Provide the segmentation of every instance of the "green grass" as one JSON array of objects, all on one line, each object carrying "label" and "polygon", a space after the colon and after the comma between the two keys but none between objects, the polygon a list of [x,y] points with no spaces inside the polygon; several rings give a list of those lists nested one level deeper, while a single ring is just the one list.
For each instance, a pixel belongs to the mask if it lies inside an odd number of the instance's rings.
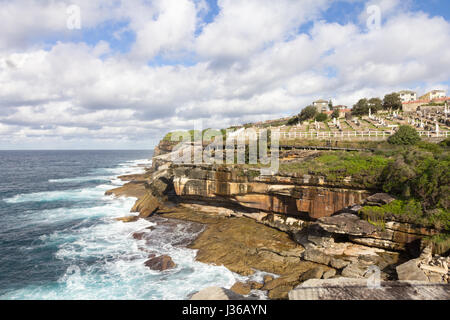
[{"label": "green grass", "polygon": [[415,199],[408,199],[406,200],[396,200],[388,204],[381,206],[365,206],[360,212],[363,218],[374,224],[378,222],[393,219],[415,224],[431,227],[448,232],[450,232],[450,211],[442,209],[435,209],[432,213],[423,211],[421,203]]},{"label": "green grass", "polygon": [[366,187],[371,188],[376,187],[378,179],[384,167],[390,162],[386,157],[363,152],[336,152],[325,152],[321,155],[315,158],[300,162],[290,163],[284,163],[280,164],[280,171],[301,174],[312,174],[325,176],[328,181],[340,181],[348,176],[352,176],[354,183],[360,183]]}]

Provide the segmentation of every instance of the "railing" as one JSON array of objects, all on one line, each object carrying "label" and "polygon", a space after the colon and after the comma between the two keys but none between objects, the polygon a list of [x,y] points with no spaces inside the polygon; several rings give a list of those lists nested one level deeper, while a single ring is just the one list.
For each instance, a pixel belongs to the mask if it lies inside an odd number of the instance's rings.
[{"label": "railing", "polygon": [[[339,132],[325,131],[319,131],[315,132],[313,131],[307,132],[291,131],[289,132],[279,132],[280,139],[290,140],[297,139],[359,139],[378,140],[382,140],[386,139],[396,131],[343,131]],[[418,131],[420,136],[426,138],[445,138],[450,137],[450,131]],[[260,134],[258,131],[258,138]]]}]

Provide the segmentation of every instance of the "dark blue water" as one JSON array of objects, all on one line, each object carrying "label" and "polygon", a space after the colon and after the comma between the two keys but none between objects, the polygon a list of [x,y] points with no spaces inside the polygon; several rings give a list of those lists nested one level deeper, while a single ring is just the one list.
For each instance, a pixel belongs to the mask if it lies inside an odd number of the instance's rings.
[{"label": "dark blue water", "polygon": [[170,254],[179,267],[169,274],[150,271],[143,265],[148,254],[142,244],[130,235],[137,230],[143,230],[156,224],[145,220],[126,224],[113,219],[130,215],[129,211],[136,199],[130,198],[116,198],[104,196],[105,191],[124,184],[115,177],[122,174],[142,172],[142,164],[150,165],[151,151],[0,151],[0,299],[183,299],[191,292],[212,283],[226,286],[234,283],[234,275],[224,268],[209,266],[195,262],[195,251],[171,246],[163,241],[154,244],[152,250]]}]

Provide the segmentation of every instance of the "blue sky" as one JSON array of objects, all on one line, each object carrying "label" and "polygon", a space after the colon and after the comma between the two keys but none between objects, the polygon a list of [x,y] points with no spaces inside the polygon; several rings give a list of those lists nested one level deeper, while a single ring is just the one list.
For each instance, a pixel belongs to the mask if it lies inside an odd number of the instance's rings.
[{"label": "blue sky", "polygon": [[[6,0],[0,18],[0,149],[41,148],[45,149],[152,148],[167,131],[173,129],[192,129],[194,120],[200,120],[209,127],[221,128],[237,124],[293,115],[317,98],[333,98],[336,104],[353,105],[359,98],[378,96],[401,89],[412,89],[421,94],[432,89],[448,90],[450,83],[450,2],[442,0],[417,1],[383,0],[302,1],[232,0],[118,0],[112,3],[106,0],[64,0],[49,2],[34,0]],[[68,7],[74,4],[80,7],[81,30],[67,30]],[[366,23],[369,18],[366,9],[369,5],[380,9],[381,25],[376,29],[368,29]]]},{"label": "blue sky", "polygon": [[[120,39],[115,37],[114,33],[119,31],[128,26],[130,22],[127,18],[119,21],[113,20],[108,20],[98,25],[91,28],[85,28],[73,35],[68,41],[79,41],[94,45],[102,40],[108,42],[113,50],[120,53],[125,53],[130,51],[132,46],[136,39],[136,34],[131,30],[123,32]],[[337,0],[330,2],[329,6],[324,6],[318,18],[326,21],[330,23],[338,23],[342,25],[351,23],[362,25],[358,17],[366,8],[368,1],[341,1]],[[412,12],[423,12],[433,17],[442,17],[450,21],[450,2],[445,0],[416,0],[412,1],[407,1],[406,7]],[[220,8],[216,0],[206,0],[208,7],[208,12],[200,14],[202,23],[207,24],[212,23],[220,12]],[[300,25],[296,34],[307,33],[317,20],[312,20]],[[164,64],[162,57],[157,57],[155,63],[157,65]],[[198,26],[196,34],[200,34],[204,26]],[[47,42],[50,44],[56,43],[59,39],[55,38]],[[192,56],[186,63],[191,65],[192,61]],[[174,64],[174,62],[169,60],[166,64]]]}]

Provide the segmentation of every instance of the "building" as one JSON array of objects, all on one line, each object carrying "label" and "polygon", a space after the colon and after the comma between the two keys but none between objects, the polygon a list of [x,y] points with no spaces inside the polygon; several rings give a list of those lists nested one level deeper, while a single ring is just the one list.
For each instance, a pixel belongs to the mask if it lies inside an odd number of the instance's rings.
[{"label": "building", "polygon": [[351,109],[347,106],[343,105],[337,105],[333,107],[333,110],[337,109],[340,110],[346,110]]},{"label": "building", "polygon": [[435,98],[431,100],[426,99],[422,99],[414,101],[406,102],[402,103],[402,110],[405,112],[415,112],[421,108],[422,107],[431,106],[429,105],[433,106],[433,104],[436,104],[441,106],[441,108],[444,108],[445,103],[449,101],[450,99],[449,97],[442,97],[440,98]]},{"label": "building", "polygon": [[316,111],[320,113],[329,111],[328,104],[329,106],[329,101],[328,101],[321,99],[316,101],[315,101],[311,104],[318,110]]},{"label": "building", "polygon": [[446,96],[446,91],[444,90],[432,90],[419,98],[419,100],[423,100],[432,101],[436,99],[445,98]]},{"label": "building", "polygon": [[399,92],[398,93],[402,102],[403,103],[407,102],[416,101],[417,100],[417,96],[416,92],[408,90],[404,90]]},{"label": "building", "polygon": [[339,110],[339,118],[345,117],[346,114],[352,112],[352,109],[351,109],[346,106],[335,106],[334,108],[333,106],[333,111],[327,111],[322,113],[324,113],[331,117],[332,113],[333,115],[334,110]]}]

